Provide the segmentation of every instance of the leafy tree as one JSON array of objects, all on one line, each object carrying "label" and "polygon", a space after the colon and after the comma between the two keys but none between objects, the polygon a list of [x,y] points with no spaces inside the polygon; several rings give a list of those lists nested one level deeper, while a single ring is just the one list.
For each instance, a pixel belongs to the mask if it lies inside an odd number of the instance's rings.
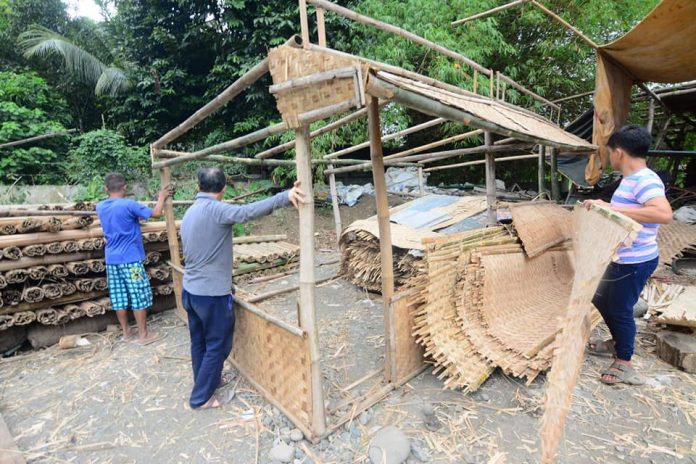
[{"label": "leafy tree", "polygon": [[124,136],[115,131],[106,129],[100,129],[83,134],[77,138],[68,154],[67,171],[69,179],[77,183],[88,183],[96,177],[102,177],[109,172],[116,171],[121,172],[129,181],[147,178],[149,166],[149,157],[145,148],[132,146],[128,144]]},{"label": "leafy tree", "polygon": [[[15,141],[27,138],[65,130],[65,125],[70,125],[70,118],[66,111],[67,105],[57,92],[49,87],[45,80],[33,73],[24,73],[0,72],[0,143]],[[26,145],[0,149],[0,182],[5,183],[19,182],[24,183],[45,183],[60,182],[63,176],[61,161],[67,147],[66,138],[58,137],[39,141]]]}]

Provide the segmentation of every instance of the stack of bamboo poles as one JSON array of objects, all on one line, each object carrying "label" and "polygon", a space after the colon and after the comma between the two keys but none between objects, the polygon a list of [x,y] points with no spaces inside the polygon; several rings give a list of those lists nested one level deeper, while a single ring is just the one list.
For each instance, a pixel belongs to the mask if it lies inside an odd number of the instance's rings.
[{"label": "stack of bamboo poles", "polygon": [[265,236],[246,236],[234,238],[233,263],[233,274],[237,282],[253,277],[278,272],[296,267],[299,262],[299,247],[286,241],[287,235],[267,235]]},{"label": "stack of bamboo poles", "polygon": [[[343,258],[341,272],[348,280],[358,286],[374,292],[381,292],[381,263],[379,239],[367,231],[359,230],[343,237],[341,245]],[[404,249],[393,247],[394,279],[396,286],[404,286],[412,279],[422,272],[422,260]]]},{"label": "stack of bamboo poles", "polygon": [[[0,330],[35,323],[47,325],[60,325],[81,317],[92,317],[104,313],[109,307],[108,293],[104,257],[105,238],[102,229],[95,224],[91,216],[39,216],[0,218],[0,227],[4,228],[0,240],[1,259],[0,264]],[[168,254],[167,235],[165,222],[143,224],[141,229],[146,251],[145,263],[155,295],[170,295],[173,291],[170,268],[165,264]]]}]

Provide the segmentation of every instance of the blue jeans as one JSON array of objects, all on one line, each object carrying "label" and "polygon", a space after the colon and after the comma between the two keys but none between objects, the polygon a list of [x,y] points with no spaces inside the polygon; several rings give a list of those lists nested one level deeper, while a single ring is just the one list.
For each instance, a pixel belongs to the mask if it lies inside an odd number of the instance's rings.
[{"label": "blue jeans", "polygon": [[633,309],[648,279],[657,268],[659,257],[643,263],[628,264],[610,263],[603,276],[593,300],[593,304],[597,307],[610,331],[615,344],[616,354],[619,359],[630,361],[634,351],[634,347],[636,331]]},{"label": "blue jeans", "polygon": [[190,399],[191,408],[197,408],[205,404],[213,395],[220,382],[223,366],[232,349],[235,318],[233,308],[233,300],[231,295],[219,296],[201,296],[191,294],[184,290],[182,296],[182,303],[188,314],[188,319],[191,342],[191,355],[194,383]]}]

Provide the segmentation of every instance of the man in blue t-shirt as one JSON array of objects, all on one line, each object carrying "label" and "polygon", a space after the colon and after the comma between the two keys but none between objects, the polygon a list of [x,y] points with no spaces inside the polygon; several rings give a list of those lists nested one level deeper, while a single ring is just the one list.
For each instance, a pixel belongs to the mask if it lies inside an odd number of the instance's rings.
[{"label": "man in blue t-shirt", "polygon": [[143,264],[145,253],[141,233],[140,221],[161,216],[166,198],[170,195],[170,189],[164,188],[160,193],[155,207],[151,209],[135,201],[126,198],[126,181],[120,173],[110,173],[105,178],[105,189],[109,198],[97,204],[96,210],[106,239],[105,258],[108,285],[112,308],[116,312],[125,339],[129,339],[131,334],[128,322],[127,309],[133,310],[138,329],[138,341],[143,345],[159,339],[159,334],[147,330],[146,311],[152,304],[153,297],[148,276]]}]

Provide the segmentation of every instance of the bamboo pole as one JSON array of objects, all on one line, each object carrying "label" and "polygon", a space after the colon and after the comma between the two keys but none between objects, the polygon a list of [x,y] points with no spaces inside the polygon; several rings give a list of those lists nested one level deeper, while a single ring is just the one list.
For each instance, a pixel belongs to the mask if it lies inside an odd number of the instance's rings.
[{"label": "bamboo pole", "polygon": [[[218,110],[254,83],[268,71],[268,58],[265,58],[227,88],[214,99],[201,108],[183,122],[173,129],[168,132],[151,145],[155,148],[161,148],[175,140],[187,132],[203,120]],[[301,45],[302,41],[298,36],[293,36],[284,44],[297,47]]]},{"label": "bamboo pole", "polygon": [[[295,291],[299,289],[301,285],[295,285],[288,287],[271,291],[265,293],[254,295],[246,300],[250,303],[256,303],[268,299],[276,297],[281,295]],[[316,285],[335,279],[341,275],[336,274],[328,277],[321,278],[315,281],[315,285]]]},{"label": "bamboo pole", "polygon": [[309,126],[309,124],[320,120],[329,118],[345,112],[353,108],[360,108],[360,102],[355,99],[350,100],[319,108],[298,114],[297,119],[300,124]]},{"label": "bamboo pole", "polygon": [[325,0],[305,0],[310,4],[323,8],[350,19],[402,37],[431,49],[451,58],[462,62],[486,75],[490,75],[490,71],[479,64],[463,55],[403,29],[358,13]]},{"label": "bamboo pole", "polygon": [[277,235],[267,235],[249,236],[233,237],[233,243],[236,244],[258,243],[267,242],[274,242],[287,240],[287,234],[279,234]]},{"label": "bamboo pole", "polygon": [[382,296],[384,308],[385,336],[385,377],[388,382],[395,383],[397,379],[396,357],[395,321],[391,301],[394,291],[394,276],[392,250],[390,221],[386,182],[384,169],[379,109],[376,98],[369,95],[367,99],[368,115],[368,125],[370,141],[370,155],[373,166],[373,178],[378,219],[382,282]]},{"label": "bamboo pole", "polygon": [[328,81],[337,79],[354,78],[356,77],[356,67],[349,66],[316,73],[292,79],[273,85],[269,86],[269,92],[273,94],[285,92],[289,90],[298,89],[319,84]]},{"label": "bamboo pole", "polygon": [[[416,132],[436,126],[446,122],[446,119],[442,118],[437,118],[432,120],[431,120],[385,136],[381,140],[382,142],[391,140],[395,138],[406,136]],[[332,159],[337,158],[346,154],[370,147],[370,141],[369,141],[328,154],[323,157],[326,159]]]},{"label": "bamboo pole", "polygon": [[296,336],[301,337],[305,337],[305,331],[297,327],[291,325],[267,313],[260,308],[254,305],[252,300],[246,301],[233,294],[232,296],[235,303],[246,310],[279,327],[291,333]]},{"label": "bamboo pole", "polygon": [[424,196],[425,194],[425,185],[423,167],[418,167],[418,174],[419,190],[420,196]]},{"label": "bamboo pole", "polygon": [[0,144],[0,149],[10,148],[10,147],[23,145],[29,143],[46,139],[56,137],[69,135],[70,134],[76,132],[76,129],[69,129],[69,130],[36,136],[14,141]]},{"label": "bamboo pole", "polygon": [[318,38],[318,42],[320,46],[325,47],[327,46],[327,42],[325,24],[325,13],[323,8],[317,6],[316,12],[317,24]]},{"label": "bamboo pole", "polygon": [[[496,183],[495,162],[494,153],[491,151],[487,151],[485,157],[486,185],[487,211],[488,225],[492,226],[497,224],[496,201]],[[490,131],[484,132],[485,146],[490,149],[492,146],[492,136]]]},{"label": "bamboo pole", "polygon": [[300,19],[301,35],[303,44],[310,44],[308,19],[307,4],[306,0],[299,0],[299,9]]},{"label": "bamboo pole", "polygon": [[513,80],[509,77],[497,71],[498,82],[502,81],[510,85],[519,91],[552,108],[560,111],[560,106],[553,102],[535,93],[519,84]]},{"label": "bamboo pole", "polygon": [[653,126],[654,124],[655,112],[655,102],[652,98],[649,101],[648,115],[648,119],[646,127],[646,129],[648,133],[652,133]]},{"label": "bamboo pole", "polygon": [[0,307],[0,314],[5,315],[25,311],[35,311],[40,309],[89,300],[95,299],[108,296],[108,291],[98,291],[86,293],[79,292],[66,296],[51,300],[44,300],[32,303],[30,302],[23,301],[16,305]]},{"label": "bamboo pole", "polygon": [[516,7],[523,4],[527,3],[531,0],[517,0],[510,3],[494,8],[488,10],[468,17],[451,22],[451,26],[457,26],[465,23],[470,21],[486,17],[505,10]]},{"label": "bamboo pole", "polygon": [[551,159],[551,189],[552,199],[555,201],[559,201],[560,197],[560,188],[558,176],[558,171],[557,152],[556,148],[552,147],[550,155]]},{"label": "bamboo pole", "polygon": [[[313,139],[349,123],[362,117],[368,113],[365,107],[340,119],[314,131],[310,132],[310,139]],[[295,140],[285,143],[259,153],[255,155],[255,158],[260,159],[266,159],[276,154],[281,153],[293,148],[295,145]],[[382,105],[386,104],[386,100],[379,103]]]},{"label": "bamboo pole", "polygon": [[313,177],[311,166],[311,143],[309,137],[309,130],[306,125],[296,129],[296,152],[297,176],[306,195],[305,202],[299,205],[300,264],[300,298],[299,305],[300,327],[307,332],[309,350],[312,392],[312,429],[318,435],[323,435],[326,429],[326,423],[324,397],[320,364],[320,355],[315,304],[314,243],[314,210]]},{"label": "bamboo pole", "polygon": [[561,24],[569,30],[575,34],[581,39],[591,46],[592,48],[597,49],[599,48],[597,44],[573,26],[556,14],[535,0],[531,0],[531,3],[547,15]]},{"label": "bamboo pole", "polygon": [[420,164],[425,164],[450,158],[459,156],[483,153],[490,152],[494,153],[503,152],[510,152],[524,150],[528,150],[532,145],[528,143],[522,144],[498,145],[493,145],[489,147],[485,145],[474,147],[437,152],[404,158],[401,160],[411,162],[416,161]]},{"label": "bamboo pole", "polygon": [[174,158],[152,163],[152,169],[159,169],[175,165],[205,157],[220,152],[235,150],[246,146],[264,139],[272,135],[287,131],[289,127],[284,123],[279,123],[253,132],[227,142],[219,144],[191,153]]},{"label": "bamboo pole", "polygon": [[538,194],[540,195],[545,194],[546,190],[545,185],[545,146],[541,145],[539,146],[538,163]]},{"label": "bamboo pole", "polygon": [[584,97],[592,95],[594,95],[594,90],[586,92],[585,92],[553,100],[553,102],[557,104],[575,99]]},{"label": "bamboo pole", "polygon": [[[251,158],[231,157],[223,155],[208,155],[200,161],[214,161],[219,163],[240,164],[255,166],[262,166],[266,167],[279,166],[294,166],[296,161],[289,159],[261,159]],[[365,160],[345,159],[328,160],[320,159],[311,161],[313,165],[339,164],[350,165],[365,163]],[[158,151],[158,158],[173,159],[188,153],[162,149]],[[186,204],[192,204],[194,201],[174,201],[173,205]],[[230,202],[233,200],[224,200]]]},{"label": "bamboo pole", "polygon": [[39,216],[89,216],[95,216],[97,215],[96,211],[57,211],[43,210],[21,209],[10,209],[6,210],[0,210],[0,218],[5,217]]},{"label": "bamboo pole", "polygon": [[[329,173],[329,179],[330,189],[336,234],[336,240],[337,248],[338,250],[342,229],[342,223],[338,199],[338,195],[337,191],[335,175],[334,173]],[[328,165],[328,169],[333,169],[333,165]]]},{"label": "bamboo pole", "polygon": [[415,154],[434,148],[463,140],[480,134],[484,131],[479,130],[475,130],[453,136],[434,142],[393,154],[384,157],[384,161],[393,159],[406,157]]},{"label": "bamboo pole", "polygon": [[[166,200],[164,206],[164,212],[165,214],[171,263],[175,266],[181,267],[181,263],[179,242],[173,205],[171,195]],[[174,272],[172,276],[176,303],[176,312],[183,322],[188,323],[188,319],[187,314],[182,302],[183,282],[183,274]],[[160,170],[160,186],[165,187],[171,184],[171,170],[166,167]]]}]

